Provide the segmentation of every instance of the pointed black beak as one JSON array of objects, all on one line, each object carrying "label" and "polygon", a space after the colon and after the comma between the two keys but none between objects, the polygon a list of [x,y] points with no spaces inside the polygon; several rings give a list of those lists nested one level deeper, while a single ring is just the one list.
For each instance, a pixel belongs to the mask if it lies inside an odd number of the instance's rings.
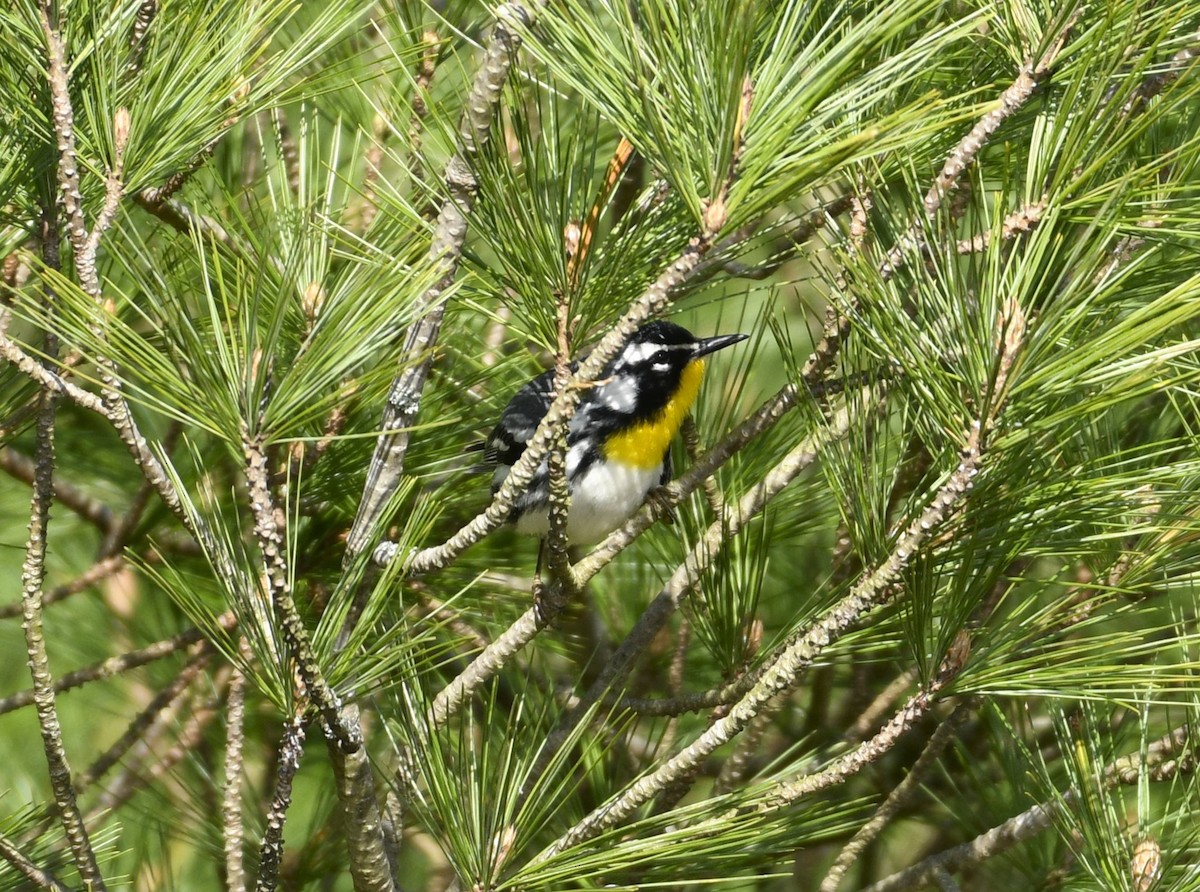
[{"label": "pointed black beak", "polygon": [[733,345],[750,337],[745,334],[733,334],[713,337],[699,340],[693,350],[692,359],[698,358]]}]

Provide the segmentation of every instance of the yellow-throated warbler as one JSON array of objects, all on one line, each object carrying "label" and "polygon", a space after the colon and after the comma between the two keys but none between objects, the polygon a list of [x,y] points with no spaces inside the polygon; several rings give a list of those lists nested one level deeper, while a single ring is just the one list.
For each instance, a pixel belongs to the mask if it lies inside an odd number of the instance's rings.
[{"label": "yellow-throated warbler", "polygon": [[[745,339],[743,333],[699,339],[679,325],[659,320],[640,327],[582,396],[567,433],[566,476],[571,497],[567,528],[570,543],[595,543],[625,521],[639,508],[652,488],[670,481],[669,448],[697,395],[704,371],[704,356]],[[528,382],[510,401],[485,444],[485,461],[495,466],[491,492],[496,493],[549,409],[554,393],[554,370],[550,370]],[[521,533],[544,536],[548,533],[548,465],[544,458],[529,486],[516,500],[510,519]]]}]

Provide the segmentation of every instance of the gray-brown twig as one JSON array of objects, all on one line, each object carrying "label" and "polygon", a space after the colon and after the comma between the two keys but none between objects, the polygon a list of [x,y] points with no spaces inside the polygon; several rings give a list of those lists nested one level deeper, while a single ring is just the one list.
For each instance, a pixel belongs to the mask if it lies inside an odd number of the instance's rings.
[{"label": "gray-brown twig", "polygon": [[380,436],[369,467],[360,506],[347,539],[346,559],[348,563],[365,549],[381,515],[400,482],[409,441],[409,430],[415,421],[432,360],[432,351],[440,332],[445,305],[444,295],[455,279],[478,186],[469,160],[489,141],[494,113],[522,39],[513,25],[524,26],[531,21],[533,12],[518,2],[504,6],[510,18],[497,20],[484,60],[474,80],[459,129],[459,149],[446,165],[444,179],[448,193],[439,213],[426,258],[439,269],[439,279],[420,297],[419,316],[406,333],[401,371],[392,384],[383,415]]},{"label": "gray-brown twig", "polygon": [[[1078,796],[1074,791],[1067,790],[1061,797],[1038,804],[967,842],[934,855],[866,888],[862,892],[895,892],[918,889],[935,881],[939,872],[951,873],[981,863],[1050,828],[1061,808],[1071,808]],[[1189,729],[1185,726],[1175,729],[1149,746],[1143,762],[1141,753],[1133,753],[1116,760],[1103,770],[1100,782],[1105,790],[1120,784],[1135,784],[1143,774],[1153,780],[1169,780],[1180,773],[1194,770],[1196,759],[1189,745]]]},{"label": "gray-brown twig", "polygon": [[304,707],[299,705],[296,714],[285,723],[283,737],[278,752],[275,785],[262,839],[256,888],[256,892],[273,892],[276,886],[283,853],[283,832],[288,810],[291,804],[293,784],[303,751],[305,735]]},{"label": "gray-brown twig", "polygon": [[946,746],[951,742],[970,712],[965,704],[959,704],[952,713],[941,722],[904,778],[892,791],[871,817],[855,834],[838,855],[819,888],[819,892],[836,892],[846,872],[888,823],[916,792]]}]

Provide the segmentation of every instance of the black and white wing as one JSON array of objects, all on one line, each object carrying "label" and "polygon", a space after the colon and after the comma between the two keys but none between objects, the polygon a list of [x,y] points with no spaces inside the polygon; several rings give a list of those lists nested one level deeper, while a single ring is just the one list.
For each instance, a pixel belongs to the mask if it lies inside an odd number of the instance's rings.
[{"label": "black and white wing", "polygon": [[531,380],[517,392],[503,411],[499,421],[484,444],[484,461],[498,470],[492,485],[493,492],[499,488],[508,471],[520,458],[541,421],[547,413],[553,397],[555,372],[551,369]]}]

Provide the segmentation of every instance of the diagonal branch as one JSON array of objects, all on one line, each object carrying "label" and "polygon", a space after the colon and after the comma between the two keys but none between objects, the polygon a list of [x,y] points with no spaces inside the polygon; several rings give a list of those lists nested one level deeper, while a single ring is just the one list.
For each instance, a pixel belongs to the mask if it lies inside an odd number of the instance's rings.
[{"label": "diagonal branch", "polygon": [[[52,690],[56,694],[96,681],[104,680],[113,676],[148,664],[176,653],[202,640],[205,633],[198,629],[192,629],[142,648],[107,659],[95,664],[65,674],[53,682]],[[0,715],[38,702],[39,691],[36,685],[32,688],[0,699]],[[223,626],[232,628],[234,621],[233,613],[227,613],[217,620]]]},{"label": "diagonal branch", "polygon": [[951,715],[941,722],[904,778],[892,791],[867,822],[855,834],[838,855],[819,888],[819,892],[836,892],[847,870],[859,859],[866,848],[916,792],[925,779],[927,771],[934,765],[944,749],[952,740],[971,712],[961,703]]},{"label": "diagonal branch", "polygon": [[[940,872],[950,873],[981,863],[1050,828],[1062,810],[1070,808],[1079,796],[1072,790],[1067,790],[1061,797],[1037,804],[969,841],[934,855],[908,868],[865,888],[862,892],[896,892],[918,889],[935,881]],[[1120,784],[1135,784],[1144,776],[1156,781],[1171,780],[1179,774],[1195,770],[1196,761],[1188,727],[1182,725],[1148,746],[1144,759],[1139,751],[1122,757],[1104,768],[1100,782],[1106,791]]]},{"label": "diagonal branch", "polygon": [[409,431],[417,416],[445,308],[445,295],[455,279],[478,186],[470,161],[486,145],[503,88],[522,41],[514,25],[525,26],[531,23],[534,11],[517,2],[505,5],[507,16],[498,19],[481,66],[470,91],[460,125],[458,150],[447,164],[443,177],[449,194],[440,210],[427,256],[439,269],[441,276],[419,299],[420,316],[407,331],[401,363],[403,369],[393,382],[384,411],[381,433],[369,468],[360,507],[347,540],[347,563],[368,546],[371,533],[400,482],[409,441]]},{"label": "diagonal branch", "polygon": [[19,850],[16,845],[0,833],[0,856],[24,876],[30,882],[40,888],[50,890],[54,892],[70,892],[70,888],[57,879],[52,873],[39,867]]},{"label": "diagonal branch", "polygon": [[263,560],[266,578],[275,612],[309,697],[317,708],[331,733],[335,735],[343,749],[350,753],[361,747],[361,734],[357,726],[348,726],[340,717],[341,701],[325,678],[292,594],[291,574],[287,560],[285,537],[276,520],[279,513],[269,486],[268,460],[261,443],[247,439],[243,445],[251,511],[254,518],[254,532]]}]

